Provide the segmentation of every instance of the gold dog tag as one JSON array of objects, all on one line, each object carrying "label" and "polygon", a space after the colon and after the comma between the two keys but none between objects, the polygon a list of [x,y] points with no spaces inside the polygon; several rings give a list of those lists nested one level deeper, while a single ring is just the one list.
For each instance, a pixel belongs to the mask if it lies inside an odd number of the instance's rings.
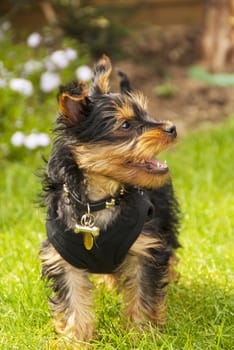
[{"label": "gold dog tag", "polygon": [[85,233],[83,237],[83,241],[84,245],[87,250],[91,250],[93,246],[94,240],[92,234],[88,233]]},{"label": "gold dog tag", "polygon": [[91,250],[93,246],[94,241],[94,237],[95,237],[99,236],[100,232],[99,228],[96,226],[94,226],[95,219],[93,215],[90,213],[89,206],[88,207],[88,213],[84,214],[81,218],[81,220],[80,224],[76,224],[74,230],[75,233],[83,233],[83,241],[84,245],[87,250]]}]

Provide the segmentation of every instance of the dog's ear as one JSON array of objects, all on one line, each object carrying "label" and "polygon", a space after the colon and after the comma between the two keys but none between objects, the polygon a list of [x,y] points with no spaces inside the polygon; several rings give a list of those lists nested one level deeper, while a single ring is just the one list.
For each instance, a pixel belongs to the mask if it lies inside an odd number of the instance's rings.
[{"label": "dog's ear", "polygon": [[132,88],[128,77],[124,72],[120,71],[118,71],[118,74],[120,78],[120,86],[121,92],[126,94],[132,92]]},{"label": "dog's ear", "polygon": [[109,79],[112,69],[111,62],[109,58],[105,55],[103,55],[101,59],[98,62],[94,70],[94,75],[92,84],[90,88],[90,95],[107,94],[109,91]]},{"label": "dog's ear", "polygon": [[67,86],[60,88],[60,92],[58,96],[59,106],[60,110],[65,121],[70,124],[78,123],[83,116],[84,118],[85,112],[87,109],[87,105],[88,87],[82,83],[74,82]]}]

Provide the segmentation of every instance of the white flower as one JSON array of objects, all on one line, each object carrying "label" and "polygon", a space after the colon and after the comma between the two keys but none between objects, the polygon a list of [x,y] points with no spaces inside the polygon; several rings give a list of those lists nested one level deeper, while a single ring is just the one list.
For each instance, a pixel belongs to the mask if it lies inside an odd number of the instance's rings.
[{"label": "white flower", "polygon": [[32,150],[38,147],[45,147],[49,145],[50,143],[50,139],[48,135],[44,133],[39,133],[33,132],[29,135],[25,136],[23,132],[19,131],[18,131],[14,133],[11,138],[11,144],[17,147],[24,145],[27,148]]},{"label": "white flower", "polygon": [[76,51],[72,48],[68,48],[64,50],[66,51],[65,52],[66,56],[69,61],[73,61],[73,60],[77,59],[78,56]]},{"label": "white flower", "polygon": [[31,81],[21,78],[12,78],[9,83],[10,88],[15,91],[16,91],[21,94],[25,96],[31,96],[33,92],[33,86],[31,82]]},{"label": "white flower", "polygon": [[26,148],[31,149],[35,149],[38,145],[37,139],[37,135],[34,133],[33,133],[29,135],[24,137],[23,143]]},{"label": "white flower", "polygon": [[3,31],[8,31],[11,27],[11,23],[8,21],[6,21],[2,23],[1,27]]},{"label": "white flower", "polygon": [[40,61],[32,60],[27,61],[24,65],[24,69],[26,73],[31,73],[38,70],[42,69],[43,65]]},{"label": "white flower", "polygon": [[33,33],[29,35],[27,39],[27,43],[29,47],[35,48],[40,45],[40,44],[42,40],[42,38],[40,34],[36,32],[33,32]]},{"label": "white flower", "polygon": [[77,54],[75,50],[71,48],[68,48],[64,50],[57,50],[53,52],[50,56],[46,58],[45,62],[45,66],[48,71],[54,71],[59,69],[63,69],[67,67],[68,66],[70,61],[74,60],[77,58]]},{"label": "white flower", "polygon": [[2,78],[0,78],[0,88],[2,88],[6,87],[7,83],[6,79]]},{"label": "white flower", "polygon": [[37,145],[43,147],[45,147],[49,145],[50,143],[50,139],[48,135],[44,133],[40,133],[36,135],[37,137]]},{"label": "white flower", "polygon": [[67,67],[69,63],[69,60],[67,56],[65,51],[61,50],[56,50],[58,51],[55,51],[51,54],[50,59],[55,66],[59,69],[63,69]]},{"label": "white flower", "polygon": [[25,137],[23,133],[19,131],[18,131],[14,133],[11,138],[11,144],[17,147],[21,146],[25,143],[24,142]]},{"label": "white flower", "polygon": [[40,80],[40,87],[43,92],[50,92],[52,91],[59,86],[61,82],[60,77],[57,73],[50,72],[46,72],[42,74]]},{"label": "white flower", "polygon": [[49,58],[51,57],[46,57],[45,62],[45,66],[46,70],[51,72],[52,70],[52,72],[56,70],[57,67],[56,66],[54,62],[51,62],[53,61]]},{"label": "white flower", "polygon": [[90,67],[86,66],[80,66],[76,71],[76,75],[79,81],[80,80],[85,82],[90,80],[91,80],[91,79],[93,75],[93,73]]}]

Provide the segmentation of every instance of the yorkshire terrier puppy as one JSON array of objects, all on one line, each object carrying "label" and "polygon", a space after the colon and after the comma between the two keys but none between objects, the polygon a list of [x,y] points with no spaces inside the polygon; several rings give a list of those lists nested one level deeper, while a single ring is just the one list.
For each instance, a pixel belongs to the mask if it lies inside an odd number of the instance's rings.
[{"label": "yorkshire terrier puppy", "polygon": [[90,274],[108,274],[113,276],[124,298],[125,313],[131,322],[144,324],[148,320],[159,324],[164,322],[164,299],[175,259],[173,251],[180,246],[177,239],[179,216],[179,210],[174,194],[167,163],[156,159],[157,154],[173,143],[176,138],[176,128],[171,122],[154,120],[148,113],[146,100],[141,93],[133,91],[125,73],[120,73],[120,80],[121,93],[112,93],[109,89],[109,79],[111,71],[111,64],[108,56],[103,56],[96,66],[92,83],[89,87],[77,81],[61,89],[58,99],[60,112],[55,130],[56,137],[51,155],[48,162],[43,184],[45,203],[48,209],[46,223],[47,239],[42,245],[40,255],[42,263],[42,273],[51,283],[53,294],[49,301],[53,312],[56,331],[70,337],[80,340],[87,340],[94,337],[93,284],[89,278]]}]

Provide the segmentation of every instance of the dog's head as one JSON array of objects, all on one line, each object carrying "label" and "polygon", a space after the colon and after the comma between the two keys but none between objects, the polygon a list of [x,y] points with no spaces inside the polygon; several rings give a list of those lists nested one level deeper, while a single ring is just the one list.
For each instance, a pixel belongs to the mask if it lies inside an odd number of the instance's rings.
[{"label": "dog's head", "polygon": [[153,188],[163,185],[169,175],[167,164],[156,159],[157,154],[173,143],[176,137],[176,128],[170,121],[157,121],[151,118],[147,111],[147,101],[141,93],[132,91],[126,75],[121,72],[121,93],[112,93],[109,89],[109,79],[111,71],[111,62],[107,56],[103,56],[97,64],[94,73],[93,81],[90,87],[78,82],[62,88],[59,97],[59,105],[61,113],[59,120],[62,132],[62,137],[69,146],[79,167],[89,174],[96,174],[108,177],[122,184],[126,184],[140,187]]}]

